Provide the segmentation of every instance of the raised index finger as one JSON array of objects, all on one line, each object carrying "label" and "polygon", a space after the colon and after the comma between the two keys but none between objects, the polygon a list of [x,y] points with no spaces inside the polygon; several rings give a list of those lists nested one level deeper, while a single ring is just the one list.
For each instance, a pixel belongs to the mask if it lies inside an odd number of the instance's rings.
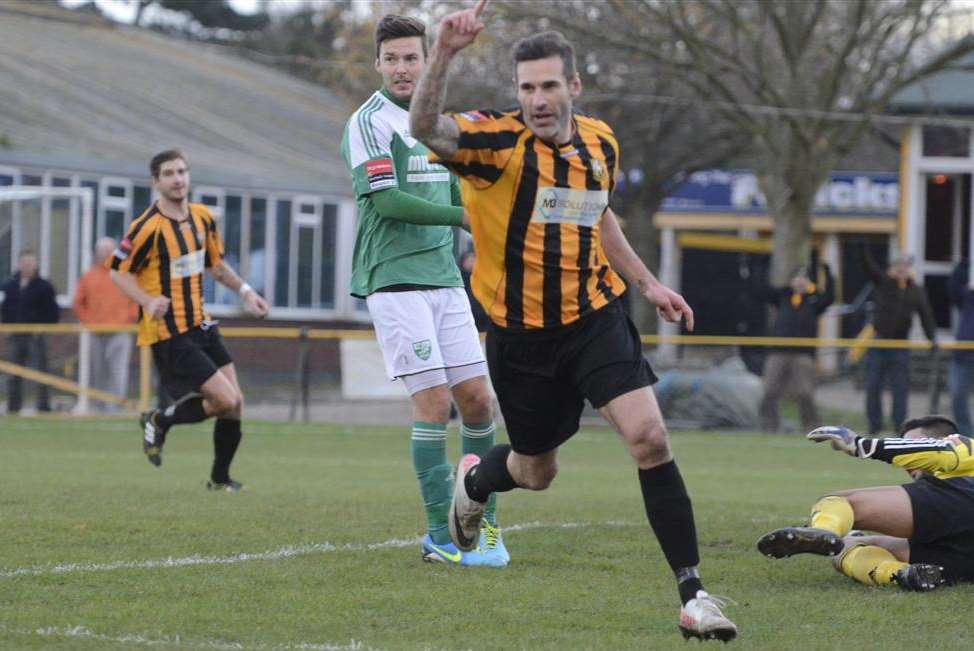
[{"label": "raised index finger", "polygon": [[488,4],[488,0],[478,0],[478,1],[474,8],[474,16],[479,18]]}]

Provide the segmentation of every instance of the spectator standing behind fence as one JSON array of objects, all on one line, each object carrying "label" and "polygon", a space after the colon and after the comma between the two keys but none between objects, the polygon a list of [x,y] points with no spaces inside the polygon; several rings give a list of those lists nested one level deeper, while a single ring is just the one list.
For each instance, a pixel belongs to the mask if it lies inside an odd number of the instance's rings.
[{"label": "spectator standing behind fence", "polygon": [[[115,239],[104,237],[96,241],[93,266],[79,279],[74,299],[73,308],[78,318],[86,327],[99,326],[123,326],[135,323],[137,312],[137,305],[123,294],[111,279],[109,270],[105,263],[116,247]],[[131,353],[133,345],[133,335],[127,332],[92,333],[90,350],[91,386],[121,396],[127,395]],[[105,411],[120,411],[120,406],[105,404]]]},{"label": "spectator standing behind fence", "polygon": [[[4,323],[56,323],[59,319],[59,309],[55,299],[56,294],[52,283],[39,277],[37,255],[33,251],[25,250],[20,253],[18,260],[18,271],[1,287],[4,294],[1,317]],[[46,334],[11,334],[9,341],[11,362],[24,366],[33,355],[38,371],[47,372],[47,347]],[[11,375],[8,386],[8,414],[19,414],[22,402],[22,380],[19,376]],[[41,384],[38,389],[37,400],[37,410],[41,412],[51,411],[48,386]]]},{"label": "spectator standing behind fence", "polygon": [[[974,350],[955,350],[950,367],[949,377],[953,414],[960,434],[970,437],[973,433],[969,406],[969,396],[974,385]],[[958,310],[960,319],[956,335],[957,342],[974,341],[974,289],[970,282],[968,261],[963,261],[954,268],[949,284],[950,300]]]},{"label": "spectator standing behind fence", "polygon": [[[885,273],[872,258],[867,246],[863,243],[861,253],[864,268],[875,286],[873,294],[874,307],[873,322],[876,338],[900,340],[908,338],[914,313],[919,314],[924,332],[933,346],[936,346],[936,324],[925,290],[913,281],[913,261],[911,256],[900,256],[893,258]],[[889,383],[892,395],[892,430],[899,431],[905,420],[909,387],[910,353],[909,349],[883,348],[870,348],[866,355],[866,408],[870,435],[877,435],[882,428],[882,392],[885,383]]]},{"label": "spectator standing behind fence", "polygon": [[[809,431],[819,425],[814,399],[816,372],[814,347],[781,347],[770,350],[764,366],[764,394],[760,407],[761,428],[768,433],[778,431],[780,427],[778,405],[781,398],[788,395],[794,397],[797,403],[803,431]],[[761,299],[778,307],[772,336],[794,338],[816,338],[818,334],[818,319],[834,300],[834,282],[828,266],[824,264],[825,284],[824,291],[813,283],[804,267],[797,268],[791,275],[788,286],[782,287],[765,286],[761,291]]]}]

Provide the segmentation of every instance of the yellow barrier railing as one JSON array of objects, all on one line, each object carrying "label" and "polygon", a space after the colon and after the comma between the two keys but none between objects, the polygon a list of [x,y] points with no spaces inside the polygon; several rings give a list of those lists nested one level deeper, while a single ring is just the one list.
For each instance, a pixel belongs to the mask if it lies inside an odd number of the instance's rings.
[{"label": "yellow barrier railing", "polygon": [[[927,340],[900,340],[878,339],[861,340],[850,338],[793,338],[762,336],[751,337],[699,335],[641,335],[643,344],[677,344],[703,346],[812,347],[922,349],[932,348]],[[220,333],[227,338],[299,339],[303,336],[311,340],[371,339],[375,337],[373,329],[366,330],[260,326],[253,327],[231,326],[221,326]],[[78,334],[86,330],[95,333],[137,332],[136,326],[97,326],[86,328],[79,324],[9,324],[0,324],[0,334]],[[974,341],[942,342],[939,347],[945,350],[974,350]]]},{"label": "yellow barrier railing", "polygon": [[[928,341],[839,338],[818,338],[750,337],[699,335],[641,335],[642,342],[649,345],[672,344],[691,346],[805,347],[818,348],[872,348],[922,350],[932,349]],[[139,397],[137,402],[89,387],[85,387],[64,378],[0,360],[0,373],[12,374],[65,391],[132,408],[147,409],[151,398],[151,355],[149,347],[141,347],[139,355]],[[365,330],[261,326],[226,326],[219,329],[225,338],[251,338],[289,340],[314,340],[371,339],[375,337],[373,329]],[[0,324],[0,334],[80,334],[86,331],[98,334],[124,332],[137,333],[137,326],[102,326],[86,327],[77,323],[53,324],[9,324]],[[943,342],[939,347],[944,350],[974,350],[974,341]]]}]

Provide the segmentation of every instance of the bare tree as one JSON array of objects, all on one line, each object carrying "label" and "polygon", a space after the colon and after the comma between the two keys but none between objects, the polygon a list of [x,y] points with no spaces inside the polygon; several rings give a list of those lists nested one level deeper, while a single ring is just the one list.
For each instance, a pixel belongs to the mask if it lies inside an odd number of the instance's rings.
[{"label": "bare tree", "polygon": [[[811,0],[799,2],[770,2],[763,0],[696,0],[692,2],[668,2],[656,0],[606,0],[598,21],[576,27],[625,53],[632,60],[651,62],[686,84],[711,115],[746,137],[755,157],[758,179],[775,222],[772,281],[783,283],[789,270],[806,259],[811,238],[811,213],[815,195],[835,164],[860,142],[872,124],[872,118],[883,111],[897,92],[912,83],[958,64],[974,47],[971,37],[950,43],[931,56],[919,56],[949,6],[949,0]],[[652,93],[636,91],[621,100],[634,103],[655,99]]]},{"label": "bare tree", "polygon": [[[575,43],[585,90],[577,107],[610,123],[621,143],[623,178],[613,204],[625,220],[627,233],[636,251],[653,267],[658,257],[658,237],[651,220],[662,201],[688,173],[723,163],[731,153],[741,152],[744,143],[735,125],[715,120],[694,101],[689,89],[673,71],[647,61],[633,60],[631,50],[603,38],[598,28],[593,34],[585,26],[599,26],[610,5],[580,0],[565,0],[555,3],[502,2],[491,5],[488,28],[454,65],[447,108],[454,111],[475,108],[502,108],[515,105],[512,46],[519,38],[555,26]],[[440,17],[466,3],[425,0],[419,3],[386,1],[353,11],[350,0],[334,0],[323,5],[308,6],[285,16],[275,16],[270,26],[244,43],[246,47],[277,57],[270,59],[293,73],[325,85],[352,100],[359,101],[375,89],[379,79],[372,67],[375,56],[372,35],[375,23],[385,12],[401,12],[426,20],[432,39]],[[657,320],[654,311],[640,301],[633,302],[637,324],[645,331],[654,330]],[[644,96],[682,98],[682,102],[648,99]]]},{"label": "bare tree", "polygon": [[[614,130],[621,146],[621,166],[625,175],[613,201],[615,210],[623,217],[628,238],[639,255],[652,269],[657,266],[659,244],[653,218],[665,198],[692,172],[724,164],[734,155],[740,155],[747,145],[735,126],[725,121],[715,121],[699,104],[674,70],[632,55],[629,39],[646,37],[649,33],[639,25],[629,24],[613,13],[610,3],[585,0],[560,0],[556,2],[510,2],[497,4],[492,10],[499,14],[501,25],[495,25],[493,15],[487,28],[507,34],[528,33],[548,29],[558,29],[574,44],[584,90],[578,102],[580,109],[606,121]],[[633,301],[634,319],[642,332],[655,331],[657,317],[652,307],[642,301]],[[606,32],[618,34],[620,29],[628,31],[619,38],[605,39]]]}]

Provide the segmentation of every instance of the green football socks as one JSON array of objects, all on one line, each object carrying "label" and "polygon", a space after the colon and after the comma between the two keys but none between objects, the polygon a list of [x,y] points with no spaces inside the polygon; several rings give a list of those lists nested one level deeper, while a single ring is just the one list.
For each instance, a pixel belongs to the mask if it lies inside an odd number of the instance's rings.
[{"label": "green football socks", "polygon": [[453,492],[452,467],[447,461],[446,446],[446,424],[414,422],[412,427],[411,442],[411,450],[414,469],[419,483],[428,522],[428,532],[434,543],[445,544],[450,542],[448,527],[448,514]]}]

